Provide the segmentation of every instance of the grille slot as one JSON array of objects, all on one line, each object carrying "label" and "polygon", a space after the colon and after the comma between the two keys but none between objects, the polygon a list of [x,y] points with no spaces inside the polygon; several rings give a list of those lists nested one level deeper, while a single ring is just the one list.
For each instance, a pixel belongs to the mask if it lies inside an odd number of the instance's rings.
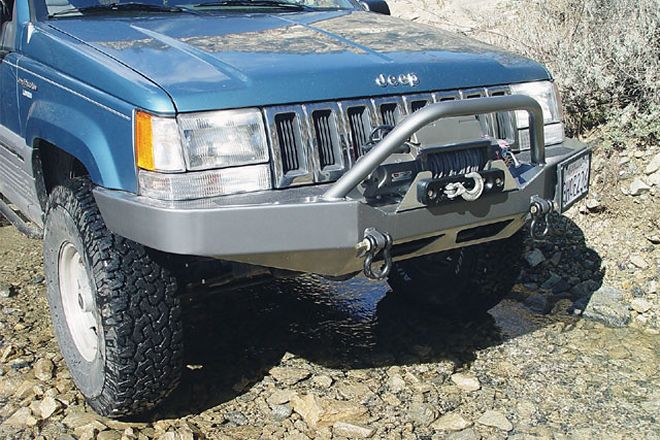
[{"label": "grille slot", "polygon": [[283,172],[286,173],[300,169],[300,162],[298,153],[301,142],[299,131],[297,128],[296,113],[291,112],[278,114],[274,117],[282,160]]},{"label": "grille slot", "polygon": [[415,112],[426,106],[429,103],[425,100],[416,100],[418,101],[413,101],[410,105],[412,113],[413,112]]},{"label": "grille slot", "polygon": [[347,114],[350,131],[351,154],[354,159],[362,155],[362,146],[367,143],[370,134],[371,128],[368,115],[368,110],[366,105],[361,106],[355,106],[347,108]]},{"label": "grille slot", "polygon": [[396,125],[398,119],[397,115],[398,109],[398,105],[395,103],[388,103],[380,105],[380,111],[382,120],[385,125],[394,126]]},{"label": "grille slot", "polygon": [[337,159],[334,155],[339,143],[337,129],[333,119],[333,114],[331,110],[317,110],[312,112],[312,119],[314,130],[314,134],[318,149],[320,164],[321,168],[333,165],[337,163]]}]

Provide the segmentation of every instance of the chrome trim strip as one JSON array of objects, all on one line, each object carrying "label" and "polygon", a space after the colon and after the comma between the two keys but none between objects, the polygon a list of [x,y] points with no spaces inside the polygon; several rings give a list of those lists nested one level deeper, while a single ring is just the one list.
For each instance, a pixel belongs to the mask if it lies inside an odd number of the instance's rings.
[{"label": "chrome trim strip", "polygon": [[34,72],[21,66],[11,63],[4,61],[8,65],[14,67],[18,69],[34,76],[48,83],[72,94],[109,112],[126,120],[130,121],[131,117],[103,104],[96,101],[78,92],[52,80]]}]

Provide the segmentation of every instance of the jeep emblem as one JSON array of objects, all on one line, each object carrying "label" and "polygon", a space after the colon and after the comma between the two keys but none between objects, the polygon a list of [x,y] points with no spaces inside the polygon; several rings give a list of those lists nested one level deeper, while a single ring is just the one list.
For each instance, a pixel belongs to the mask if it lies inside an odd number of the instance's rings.
[{"label": "jeep emblem", "polygon": [[390,86],[395,87],[401,85],[407,85],[413,87],[419,84],[419,79],[415,73],[406,73],[408,74],[392,75],[379,74],[376,79],[376,84],[382,87],[386,87]]}]

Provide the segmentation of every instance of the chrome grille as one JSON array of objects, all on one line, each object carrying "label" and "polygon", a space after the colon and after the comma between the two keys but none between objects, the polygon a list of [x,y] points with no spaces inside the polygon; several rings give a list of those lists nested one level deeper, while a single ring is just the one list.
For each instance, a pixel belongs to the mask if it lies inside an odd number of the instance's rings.
[{"label": "chrome grille", "polygon": [[[431,103],[459,99],[469,99],[480,97],[509,95],[511,90],[505,86],[470,89],[342,101],[270,107],[263,109],[268,128],[275,180],[275,187],[280,188],[309,183],[335,181],[363,154],[363,145],[367,143],[372,130],[380,125],[396,125],[404,117]],[[505,139],[515,148],[517,139],[513,112],[477,116],[487,134],[497,139]]]}]

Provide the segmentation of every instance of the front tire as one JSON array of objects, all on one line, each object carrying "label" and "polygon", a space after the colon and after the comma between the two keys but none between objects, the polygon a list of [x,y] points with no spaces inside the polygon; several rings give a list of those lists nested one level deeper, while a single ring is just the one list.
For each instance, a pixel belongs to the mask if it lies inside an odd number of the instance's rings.
[{"label": "front tire", "polygon": [[519,232],[509,238],[483,244],[460,248],[440,253],[398,262],[394,266],[389,276],[388,282],[394,293],[424,306],[433,308],[435,312],[445,315],[466,315],[483,313],[498,304],[511,290],[520,272],[523,247],[523,233]]},{"label": "front tire", "polygon": [[50,195],[44,234],[44,264],[47,283],[47,291],[54,331],[73,380],[91,407],[101,415],[112,417],[125,417],[138,415],[156,406],[177,386],[181,371],[183,344],[179,302],[176,296],[176,280],[143,246],[113,234],[105,227],[91,192],[92,184],[85,178],[76,178],[56,187]]}]

